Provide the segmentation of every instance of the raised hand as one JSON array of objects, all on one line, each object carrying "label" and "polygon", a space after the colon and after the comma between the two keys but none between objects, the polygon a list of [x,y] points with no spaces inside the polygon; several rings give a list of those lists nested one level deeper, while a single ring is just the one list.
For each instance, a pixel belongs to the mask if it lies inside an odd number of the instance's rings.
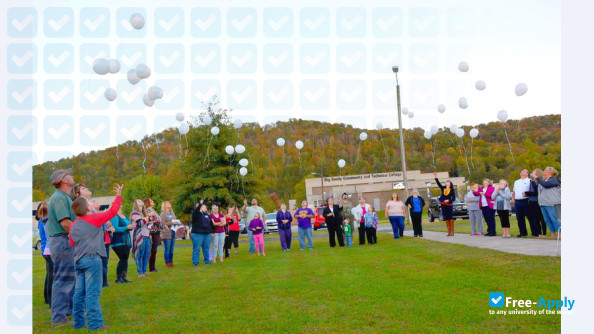
[{"label": "raised hand", "polygon": [[116,184],[113,189],[114,189],[115,193],[116,191],[116,196],[119,195],[121,195],[121,192],[123,188],[123,183],[122,185],[118,184]]}]

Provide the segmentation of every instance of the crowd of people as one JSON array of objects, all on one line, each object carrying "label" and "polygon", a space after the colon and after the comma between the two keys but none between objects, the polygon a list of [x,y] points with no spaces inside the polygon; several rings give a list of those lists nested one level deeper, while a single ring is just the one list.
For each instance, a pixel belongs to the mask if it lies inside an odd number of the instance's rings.
[{"label": "crowd of people", "polygon": [[[119,259],[116,268],[116,283],[131,283],[127,276],[130,253],[135,261],[138,277],[142,278],[155,271],[158,246],[163,245],[165,266],[170,269],[173,265],[176,231],[184,228],[176,216],[170,202],[161,202],[161,212],[157,213],[153,199],[136,199],[128,216],[122,211],[122,185],[115,185],[116,197],[109,210],[100,212],[98,203],[92,200],[92,192],[83,184],[75,184],[71,169],[54,171],[49,178],[56,190],[49,200],[40,203],[37,212],[42,253],[46,263],[46,276],[44,286],[44,302],[50,306],[52,327],[70,324],[67,316],[72,316],[74,329],[86,326],[91,330],[104,328],[99,299],[102,288],[108,287],[107,275],[110,247]],[[505,179],[494,185],[493,181],[485,179],[481,188],[478,184],[471,184],[464,200],[467,204],[471,227],[471,236],[496,236],[495,211],[500,219],[504,239],[510,237],[510,211],[514,203],[520,233],[518,237],[527,237],[526,217],[533,237],[546,237],[548,227],[552,238],[560,238],[560,211],[561,197],[558,173],[552,166],[543,170],[537,169],[530,173],[524,169],[511,190]],[[266,213],[254,198],[249,205],[245,199],[242,208],[231,205],[225,210],[213,204],[210,211],[202,199],[197,202],[191,214],[189,235],[192,243],[192,265],[199,266],[201,251],[204,264],[221,263],[231,256],[231,249],[239,252],[240,221],[246,221],[249,246],[248,252],[266,256],[263,233],[267,231]],[[354,207],[348,194],[343,193],[336,204],[331,196],[326,199],[326,205],[322,212],[327,226],[330,247],[352,247],[354,230],[357,226],[359,245],[376,244],[379,219],[376,209],[360,195],[359,204]],[[292,214],[283,202],[276,214],[280,243],[283,251],[291,251],[292,237],[291,223],[296,219],[300,250],[313,249],[312,220],[315,216],[307,201],[303,201],[300,207]],[[423,237],[422,216],[425,201],[416,188],[403,203],[395,192],[386,204],[384,212],[392,227],[394,239],[403,238],[406,216],[411,217],[414,237]],[[450,237],[454,235],[453,205],[457,195],[451,181],[440,182],[434,172],[436,182],[440,190],[440,209]],[[487,226],[487,234],[483,229],[483,218]]]}]

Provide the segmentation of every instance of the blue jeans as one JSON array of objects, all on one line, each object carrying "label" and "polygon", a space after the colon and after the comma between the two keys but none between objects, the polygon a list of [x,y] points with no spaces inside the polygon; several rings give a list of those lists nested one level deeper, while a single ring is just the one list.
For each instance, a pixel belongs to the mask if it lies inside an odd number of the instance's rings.
[{"label": "blue jeans", "polygon": [[200,249],[202,248],[204,263],[209,265],[210,261],[209,259],[210,257],[210,245],[211,237],[210,233],[208,234],[204,234],[190,233],[190,237],[192,241],[192,261],[193,265],[198,265],[200,256]]},{"label": "blue jeans", "polygon": [[346,241],[347,247],[351,247],[352,245],[352,234],[351,236],[347,236],[345,237]]},{"label": "blue jeans", "polygon": [[403,236],[404,229],[405,227],[404,220],[404,216],[389,216],[389,220],[391,224],[393,229],[394,239],[398,239]]},{"label": "blue jeans", "polygon": [[106,250],[106,257],[104,258],[102,258],[102,267],[103,271],[102,273],[103,281],[102,285],[104,286],[108,286],[107,276],[108,270],[108,265],[110,249],[110,244],[106,244],[105,246]]},{"label": "blue jeans", "polygon": [[142,275],[147,273],[147,267],[150,255],[151,247],[151,238],[149,237],[143,237],[143,240],[139,250],[137,251],[139,252],[137,256],[137,263],[136,261],[138,275]]},{"label": "blue jeans", "polygon": [[172,232],[172,238],[170,239],[164,239],[162,240],[164,244],[164,261],[167,263],[171,263],[173,260],[174,245],[176,240],[174,235]]},{"label": "blue jeans", "polygon": [[298,234],[300,246],[300,249],[305,249],[305,239],[307,236],[309,247],[309,249],[313,249],[312,232],[312,228],[303,228],[299,227],[298,230]]},{"label": "blue jeans", "polygon": [[558,232],[561,226],[561,224],[558,218],[557,211],[555,206],[541,206],[541,210],[546,223],[550,231],[550,232],[554,233]]},{"label": "blue jeans", "polygon": [[248,229],[247,231],[248,235],[249,245],[249,253],[255,253],[255,244],[253,236],[253,231],[252,231]]},{"label": "blue jeans", "polygon": [[213,258],[216,258],[218,252],[218,254],[220,259],[222,260],[224,256],[224,246],[225,232],[220,232],[222,233],[215,233],[214,238],[214,248],[213,246],[214,251]]},{"label": "blue jeans", "polygon": [[82,256],[75,265],[76,271],[76,279],[73,310],[73,324],[75,329],[83,328],[85,325],[85,311],[89,330],[97,330],[103,326],[103,319],[99,300],[102,288],[102,258],[97,254]]},{"label": "blue jeans", "polygon": [[54,264],[54,280],[52,285],[51,310],[51,319],[52,323],[56,323],[65,320],[68,315],[72,314],[73,310],[73,299],[75,283],[74,248],[70,246],[67,236],[55,236],[50,239],[50,246],[51,258]]}]

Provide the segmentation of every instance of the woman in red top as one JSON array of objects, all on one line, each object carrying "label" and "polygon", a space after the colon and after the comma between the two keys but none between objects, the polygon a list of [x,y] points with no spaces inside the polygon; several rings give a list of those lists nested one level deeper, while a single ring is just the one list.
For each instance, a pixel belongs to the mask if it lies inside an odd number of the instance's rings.
[{"label": "woman in red top", "polygon": [[239,210],[236,206],[230,206],[227,211],[226,220],[228,227],[228,235],[225,240],[225,251],[226,257],[229,257],[231,246],[233,245],[235,249],[235,254],[238,254],[238,245],[239,247],[238,239],[240,232],[240,228],[239,223],[241,220],[241,216]]},{"label": "woman in red top", "polygon": [[212,256],[213,262],[211,263],[216,263],[216,257],[218,252],[220,262],[223,262],[224,252],[223,253],[225,233],[226,220],[224,215],[219,212],[219,207],[216,205],[212,205],[212,212],[210,216],[213,222],[214,228],[214,242],[213,249],[214,251]]}]

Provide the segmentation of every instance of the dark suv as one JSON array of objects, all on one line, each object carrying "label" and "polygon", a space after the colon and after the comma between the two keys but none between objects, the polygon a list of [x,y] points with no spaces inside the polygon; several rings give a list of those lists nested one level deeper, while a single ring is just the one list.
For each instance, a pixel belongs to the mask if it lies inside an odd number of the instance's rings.
[{"label": "dark suv", "polygon": [[[436,219],[439,219],[439,221],[444,221],[441,211],[441,205],[438,200],[438,196],[430,199],[430,202],[428,208],[428,216],[431,223]],[[466,204],[456,199],[453,204],[453,219],[468,219],[469,216]]]}]

